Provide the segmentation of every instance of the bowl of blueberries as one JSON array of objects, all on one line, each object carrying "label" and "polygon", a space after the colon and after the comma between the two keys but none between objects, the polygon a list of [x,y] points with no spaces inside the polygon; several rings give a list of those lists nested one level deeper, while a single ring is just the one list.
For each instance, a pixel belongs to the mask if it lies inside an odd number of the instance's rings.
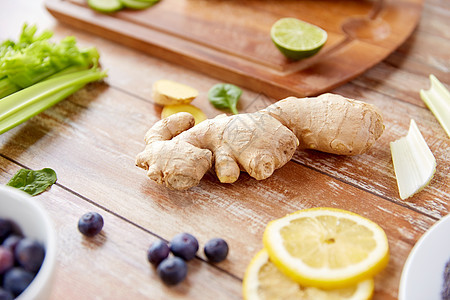
[{"label": "bowl of blueberries", "polygon": [[38,200],[19,190],[5,185],[0,185],[0,299],[4,300],[15,299],[49,299],[56,261],[56,234],[52,225],[51,220],[47,213],[41,206]]}]

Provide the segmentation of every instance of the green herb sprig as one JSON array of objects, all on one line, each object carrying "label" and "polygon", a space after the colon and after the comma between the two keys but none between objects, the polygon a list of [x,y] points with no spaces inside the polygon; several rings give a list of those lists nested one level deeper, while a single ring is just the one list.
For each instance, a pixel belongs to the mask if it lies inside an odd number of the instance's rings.
[{"label": "green herb sprig", "polygon": [[219,109],[228,109],[234,114],[238,114],[237,105],[239,99],[243,91],[238,87],[234,85],[226,83],[220,83],[213,86],[208,92],[208,98],[213,106]]}]

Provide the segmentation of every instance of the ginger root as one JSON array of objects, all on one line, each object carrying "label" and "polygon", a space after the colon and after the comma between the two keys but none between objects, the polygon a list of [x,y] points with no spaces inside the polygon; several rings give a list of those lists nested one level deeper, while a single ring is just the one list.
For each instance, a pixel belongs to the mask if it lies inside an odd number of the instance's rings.
[{"label": "ginger root", "polygon": [[207,119],[207,117],[205,113],[199,108],[191,104],[179,104],[175,105],[165,105],[162,110],[161,114],[161,118],[163,119],[168,117],[171,115],[181,112],[185,112],[189,113],[193,116],[195,120],[195,124],[197,124]]},{"label": "ginger root", "polygon": [[152,96],[155,103],[162,105],[167,105],[188,104],[194,100],[198,95],[198,91],[190,86],[176,82],[162,79],[157,81],[153,85],[152,92]]},{"label": "ginger root", "polygon": [[345,98],[334,94],[325,94],[314,98],[300,98],[290,97],[277,102],[258,112],[228,116],[219,116],[194,126],[194,118],[188,113],[177,113],[159,121],[147,132],[145,137],[146,147],[136,158],[136,165],[146,170],[149,178],[170,188],[181,190],[190,188],[198,184],[206,172],[213,166],[220,182],[225,183],[233,183],[238,179],[240,172],[244,171],[257,180],[267,179],[277,169],[281,167],[289,161],[297,148],[310,149],[341,155],[354,155],[363,153],[369,149],[384,131],[383,118],[375,106],[359,101]]}]

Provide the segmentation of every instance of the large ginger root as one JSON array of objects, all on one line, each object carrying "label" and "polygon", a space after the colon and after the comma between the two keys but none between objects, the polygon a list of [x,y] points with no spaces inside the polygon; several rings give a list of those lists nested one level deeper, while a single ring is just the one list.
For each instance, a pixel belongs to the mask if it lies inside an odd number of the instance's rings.
[{"label": "large ginger root", "polygon": [[145,135],[146,148],[136,157],[136,165],[147,170],[147,174],[150,179],[174,189],[183,190],[197,185],[206,172],[214,165],[219,181],[225,183],[232,183],[237,180],[241,171],[245,171],[257,180],[265,179],[289,161],[297,148],[310,149],[341,155],[354,155],[363,153],[369,149],[380,136],[384,129],[382,117],[376,108],[372,105],[333,94],[325,94],[315,98],[300,98],[290,97],[277,102],[258,112],[231,116],[220,116],[205,121],[195,126],[193,117],[187,113],[179,113],[158,121]]}]

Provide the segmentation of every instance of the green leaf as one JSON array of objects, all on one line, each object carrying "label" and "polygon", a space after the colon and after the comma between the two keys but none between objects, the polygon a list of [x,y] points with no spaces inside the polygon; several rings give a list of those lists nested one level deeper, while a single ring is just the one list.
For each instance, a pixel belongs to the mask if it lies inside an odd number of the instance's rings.
[{"label": "green leaf", "polygon": [[234,85],[225,83],[215,84],[209,91],[208,94],[208,98],[211,103],[215,107],[219,109],[230,109],[233,114],[238,114],[237,108],[237,104],[240,97],[243,91],[238,87]]},{"label": "green leaf", "polygon": [[41,170],[20,169],[10,180],[6,185],[12,187],[17,188],[33,196],[37,195],[45,191],[45,190],[56,182],[57,178],[55,171],[49,168],[45,168]]}]

